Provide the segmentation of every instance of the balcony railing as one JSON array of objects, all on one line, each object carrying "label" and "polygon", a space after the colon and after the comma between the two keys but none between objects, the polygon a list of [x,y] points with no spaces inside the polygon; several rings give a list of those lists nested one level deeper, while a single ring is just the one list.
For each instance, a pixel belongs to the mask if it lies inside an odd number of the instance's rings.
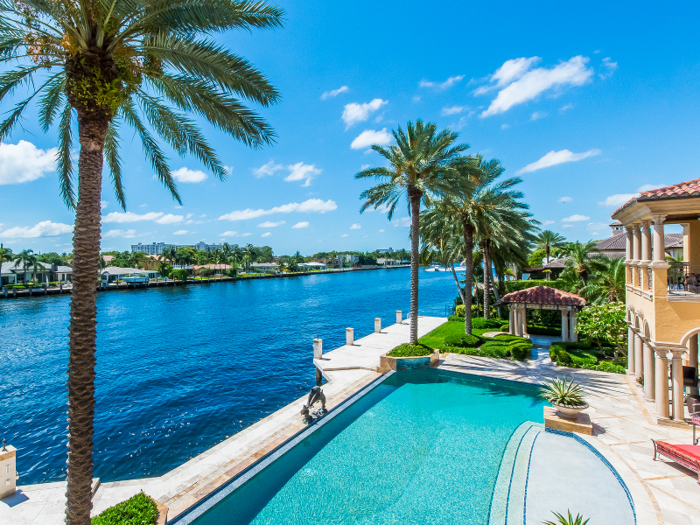
[{"label": "balcony railing", "polygon": [[700,265],[696,264],[689,264],[690,263],[675,263],[671,265],[667,272],[668,278],[668,290],[669,294],[700,294]]}]

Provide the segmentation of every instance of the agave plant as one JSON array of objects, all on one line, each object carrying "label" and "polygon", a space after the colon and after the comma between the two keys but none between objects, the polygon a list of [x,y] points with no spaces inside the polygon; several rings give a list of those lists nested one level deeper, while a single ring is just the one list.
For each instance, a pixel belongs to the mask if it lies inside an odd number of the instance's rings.
[{"label": "agave plant", "polygon": [[569,380],[565,378],[556,378],[545,384],[541,389],[541,397],[553,404],[575,407],[586,406],[586,404],[580,384],[576,383],[573,379]]},{"label": "agave plant", "polygon": [[557,521],[547,521],[543,522],[543,525],[586,525],[589,521],[589,519],[584,519],[582,515],[577,514],[575,518],[572,516],[571,512],[567,510],[568,516],[566,517],[558,513],[554,512],[553,513],[557,519]]}]

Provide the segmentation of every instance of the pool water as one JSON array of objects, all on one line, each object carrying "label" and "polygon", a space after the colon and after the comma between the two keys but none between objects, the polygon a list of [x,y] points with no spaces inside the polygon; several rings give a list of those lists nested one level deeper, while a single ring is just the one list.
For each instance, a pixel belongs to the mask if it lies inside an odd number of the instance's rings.
[{"label": "pool water", "polygon": [[445,524],[487,524],[490,503],[503,452],[514,430],[525,421],[541,421],[543,403],[534,387],[431,370],[395,374],[319,429],[192,522],[198,525],[253,524],[393,524],[416,523]]}]

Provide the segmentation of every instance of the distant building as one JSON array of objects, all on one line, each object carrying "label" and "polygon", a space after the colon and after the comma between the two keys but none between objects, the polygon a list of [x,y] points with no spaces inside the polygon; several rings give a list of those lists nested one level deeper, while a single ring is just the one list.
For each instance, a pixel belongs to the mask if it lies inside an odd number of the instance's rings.
[{"label": "distant building", "polygon": [[389,247],[388,249],[381,249],[375,250],[379,253],[392,253],[394,252],[393,248]]},{"label": "distant building", "polygon": [[131,246],[131,252],[141,252],[150,255],[161,255],[166,248],[173,247],[176,249],[183,248],[193,248],[198,251],[202,251],[211,252],[222,248],[224,244],[207,244],[202,241],[193,245],[185,245],[167,244],[163,242],[148,244],[139,243]]}]

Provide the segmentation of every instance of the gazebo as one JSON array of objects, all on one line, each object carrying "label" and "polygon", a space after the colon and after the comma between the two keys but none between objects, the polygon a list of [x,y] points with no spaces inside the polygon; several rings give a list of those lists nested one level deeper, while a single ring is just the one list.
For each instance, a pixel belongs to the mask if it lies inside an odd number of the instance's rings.
[{"label": "gazebo", "polygon": [[510,335],[527,336],[527,329],[526,312],[528,308],[535,309],[560,310],[562,317],[562,341],[577,341],[577,336],[575,331],[577,314],[588,303],[581,297],[572,293],[544,286],[537,286],[505,294],[495,306],[508,305],[510,313],[509,329]]}]

